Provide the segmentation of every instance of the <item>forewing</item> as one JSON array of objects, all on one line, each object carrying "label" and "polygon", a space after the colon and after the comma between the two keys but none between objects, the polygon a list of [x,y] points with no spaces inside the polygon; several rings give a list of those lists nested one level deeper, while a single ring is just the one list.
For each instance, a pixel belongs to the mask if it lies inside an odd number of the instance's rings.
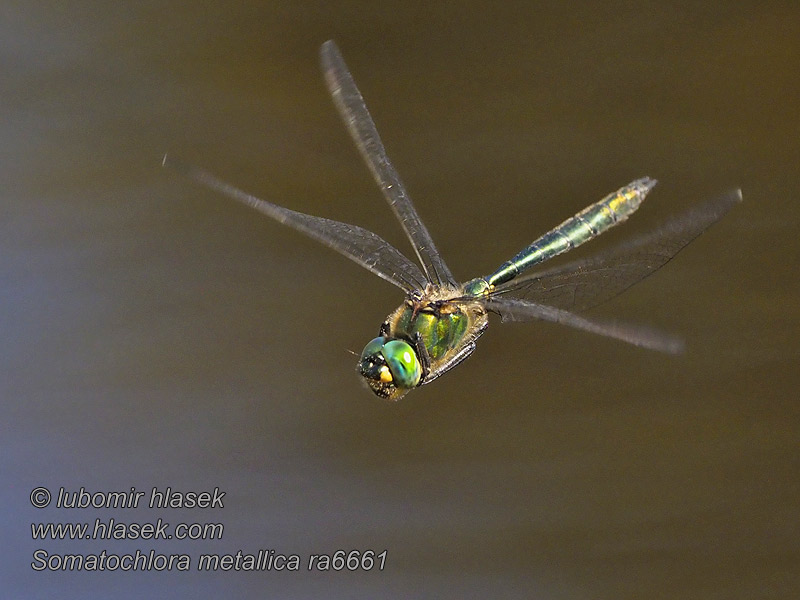
[{"label": "forewing", "polygon": [[376,234],[360,227],[324,218],[309,215],[291,210],[258,198],[220,180],[212,174],[195,167],[165,157],[163,164],[172,167],[190,178],[263,213],[279,222],[297,230],[328,246],[379,276],[408,292],[425,288],[426,280],[419,268],[395,248]]},{"label": "forewing", "polygon": [[600,321],[583,317],[565,310],[516,298],[491,298],[485,302],[487,309],[500,315],[503,321],[520,321],[541,320],[561,324],[585,331],[616,339],[637,346],[666,353],[675,354],[682,352],[684,347],[682,339],[647,328],[621,323]]},{"label": "forewing", "polygon": [[492,295],[503,295],[511,292],[536,302],[559,308],[581,312],[598,305],[616,296],[665,265],[682,249],[728,212],[733,206],[742,200],[741,191],[735,190],[673,217],[656,230],[625,242],[607,251],[589,258],[571,262],[556,268],[531,274],[498,287]]},{"label": "forewing", "polygon": [[331,40],[323,44],[320,51],[322,67],[328,87],[337,108],[351,135],[380,188],[412,244],[419,260],[429,280],[439,285],[445,284],[456,285],[455,280],[436,248],[430,235],[415,209],[395,169],[389,160],[376,128],[363,99],[335,43]]}]

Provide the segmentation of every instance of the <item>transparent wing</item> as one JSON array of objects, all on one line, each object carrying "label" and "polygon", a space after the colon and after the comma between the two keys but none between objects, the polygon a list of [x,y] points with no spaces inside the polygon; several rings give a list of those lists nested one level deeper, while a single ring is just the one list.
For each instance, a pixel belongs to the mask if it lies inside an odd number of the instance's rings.
[{"label": "transparent wing", "polygon": [[603,253],[554,268],[532,274],[499,286],[492,295],[496,296],[512,292],[535,302],[580,312],[598,305],[616,296],[665,265],[682,249],[728,212],[733,206],[742,200],[741,190],[735,190],[673,217],[656,230],[625,242]]},{"label": "transparent wing", "polygon": [[516,298],[498,298],[490,297],[485,304],[487,309],[500,315],[503,321],[519,321],[542,320],[565,325],[585,331],[620,340],[633,345],[666,353],[675,354],[682,352],[685,346],[681,339],[648,328],[620,323],[598,321],[586,318],[561,309]]},{"label": "transparent wing", "polygon": [[354,261],[365,268],[409,293],[424,288],[426,280],[423,274],[417,266],[387,242],[375,234],[360,227],[328,219],[308,215],[279,206],[246,193],[220,180],[213,175],[196,167],[190,166],[165,156],[162,165],[171,167],[192,179],[259,211],[281,223],[293,228],[326,245]]},{"label": "transparent wing", "polygon": [[430,235],[417,213],[395,169],[389,160],[376,128],[363,99],[335,43],[330,40],[323,44],[320,51],[322,67],[328,87],[337,108],[351,135],[380,188],[412,244],[428,280],[439,285],[446,284],[457,285],[451,273],[438,252]]}]

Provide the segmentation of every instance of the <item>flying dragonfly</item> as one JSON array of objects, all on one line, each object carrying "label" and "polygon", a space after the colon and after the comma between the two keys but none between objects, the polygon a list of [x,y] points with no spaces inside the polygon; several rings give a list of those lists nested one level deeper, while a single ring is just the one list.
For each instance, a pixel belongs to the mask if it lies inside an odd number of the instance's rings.
[{"label": "flying dragonfly", "polygon": [[419,266],[379,236],[361,227],[297,212],[256,197],[226,183],[206,171],[164,157],[164,163],[207,186],[321,242],[405,291],[405,301],[382,322],[377,336],[368,343],[359,357],[357,371],[369,388],[379,397],[396,401],[412,389],[431,382],[469,357],[488,324],[488,313],[496,313],[504,321],[550,321],[657,351],[677,353],[684,347],[680,339],[640,327],[600,321],[577,314],[610,299],[656,271],[743,198],[737,189],[674,217],[654,231],[625,242],[598,255],[522,276],[533,267],[583,244],[629,218],[657,182],[647,177],[638,179],[601,199],[541,236],[490,274],[458,284],[414,207],[399,176],[388,157],[368,109],[334,41],[326,41],[320,48],[321,63],[328,88],[343,121],[414,249]]}]

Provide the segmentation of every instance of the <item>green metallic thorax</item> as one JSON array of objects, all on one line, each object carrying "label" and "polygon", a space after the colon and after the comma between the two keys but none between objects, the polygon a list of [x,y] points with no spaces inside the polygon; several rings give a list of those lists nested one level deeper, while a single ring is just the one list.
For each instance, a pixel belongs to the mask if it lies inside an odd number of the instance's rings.
[{"label": "green metallic thorax", "polygon": [[432,371],[437,371],[439,366],[447,362],[483,331],[487,323],[486,309],[478,302],[450,301],[438,298],[446,296],[452,297],[458,295],[449,290],[446,294],[441,291],[433,296],[427,295],[420,300],[409,299],[387,318],[387,323],[391,337],[414,340],[417,334],[427,351]]},{"label": "green metallic thorax", "polygon": [[418,332],[431,359],[436,360],[441,358],[449,351],[456,347],[465,334],[468,324],[468,317],[460,311],[457,306],[451,304],[456,308],[455,312],[445,314],[441,313],[437,315],[432,309],[424,309],[416,312],[414,306],[404,306],[397,319],[394,334],[413,339]]}]

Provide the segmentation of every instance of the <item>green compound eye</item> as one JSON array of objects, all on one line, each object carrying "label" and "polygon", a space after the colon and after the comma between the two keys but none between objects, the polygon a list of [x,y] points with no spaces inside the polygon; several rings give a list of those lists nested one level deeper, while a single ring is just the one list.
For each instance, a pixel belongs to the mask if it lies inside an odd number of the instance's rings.
[{"label": "green compound eye", "polygon": [[378,395],[382,397],[390,397],[394,386],[393,378],[382,351],[387,338],[381,336],[373,339],[366,345],[359,360],[358,371],[372,390]]},{"label": "green compound eye", "polygon": [[375,355],[380,352],[384,345],[386,341],[386,337],[377,337],[370,341],[365,347],[361,354],[361,361],[368,360]]},{"label": "green compound eye", "polygon": [[393,340],[384,344],[382,353],[392,374],[394,383],[397,387],[404,388],[411,388],[416,386],[419,382],[421,376],[422,370],[414,349],[407,343],[401,340]]},{"label": "green compound eye", "polygon": [[364,381],[373,392],[380,397],[392,400],[396,400],[401,397],[409,390],[418,385],[422,374],[422,369],[415,351],[411,345],[401,340],[389,340],[385,337],[381,336],[370,341],[362,352],[357,369]]}]

